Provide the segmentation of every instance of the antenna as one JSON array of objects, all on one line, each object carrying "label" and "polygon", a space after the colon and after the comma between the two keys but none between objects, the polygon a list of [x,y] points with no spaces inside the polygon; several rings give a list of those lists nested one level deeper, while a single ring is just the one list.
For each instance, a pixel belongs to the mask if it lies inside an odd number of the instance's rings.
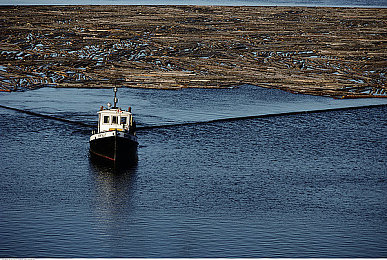
[{"label": "antenna", "polygon": [[117,91],[117,87],[114,87],[114,104],[113,108],[117,108],[118,98],[116,96]]}]

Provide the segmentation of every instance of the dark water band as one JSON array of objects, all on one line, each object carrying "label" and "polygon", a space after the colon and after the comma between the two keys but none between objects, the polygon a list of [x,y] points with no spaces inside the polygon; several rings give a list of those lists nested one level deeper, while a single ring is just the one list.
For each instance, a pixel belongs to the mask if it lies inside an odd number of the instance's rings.
[{"label": "dark water band", "polygon": [[[339,108],[331,108],[314,110],[306,111],[288,112],[271,114],[247,116],[227,118],[216,119],[207,121],[193,122],[182,123],[174,124],[161,125],[149,126],[140,126],[135,129],[138,131],[156,129],[172,127],[195,125],[205,124],[219,122],[227,122],[241,120],[261,118],[265,118],[279,116],[285,116],[302,114],[313,113],[318,113],[332,111],[340,111],[356,109],[378,107],[387,106],[387,104],[375,104],[373,105],[369,105],[349,107]],[[67,123],[79,125],[85,127],[91,128],[97,126],[95,125],[87,124],[82,122],[76,121],[71,120],[49,115],[42,114],[34,112],[27,110],[14,108],[2,105],[0,105],[0,108],[8,109],[27,114],[45,118],[59,121]]]}]

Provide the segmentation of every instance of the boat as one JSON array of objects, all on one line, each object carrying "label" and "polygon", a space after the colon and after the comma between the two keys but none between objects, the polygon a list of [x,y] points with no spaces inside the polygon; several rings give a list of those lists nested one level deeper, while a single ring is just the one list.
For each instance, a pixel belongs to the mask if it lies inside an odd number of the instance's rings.
[{"label": "boat", "polygon": [[98,112],[98,128],[91,133],[90,140],[90,152],[93,157],[94,158],[115,163],[134,163],[137,159],[137,154],[138,140],[135,132],[136,126],[130,106],[127,111],[123,110],[117,106],[118,101],[117,96],[117,86],[114,89],[114,106],[108,103],[106,108],[102,106]]}]

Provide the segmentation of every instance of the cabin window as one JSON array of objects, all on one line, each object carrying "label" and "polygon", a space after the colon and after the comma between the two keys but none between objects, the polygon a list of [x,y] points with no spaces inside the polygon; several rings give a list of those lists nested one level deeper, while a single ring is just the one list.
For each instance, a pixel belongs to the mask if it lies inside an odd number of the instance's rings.
[{"label": "cabin window", "polygon": [[110,123],[109,122],[109,116],[104,116],[104,121],[102,121],[106,124]]},{"label": "cabin window", "polygon": [[122,125],[126,125],[127,123],[127,117],[121,117],[121,123]]},{"label": "cabin window", "polygon": [[116,116],[112,116],[112,124],[117,124],[118,122],[118,117]]}]

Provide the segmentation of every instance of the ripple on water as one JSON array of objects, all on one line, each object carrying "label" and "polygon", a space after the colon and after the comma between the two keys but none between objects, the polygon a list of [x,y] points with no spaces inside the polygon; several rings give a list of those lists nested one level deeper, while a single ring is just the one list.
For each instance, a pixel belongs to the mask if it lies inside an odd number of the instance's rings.
[{"label": "ripple on water", "polygon": [[[387,154],[386,107],[345,111],[333,111],[317,114],[306,114],[175,127],[138,132],[140,143],[138,164],[115,172],[110,168],[89,160],[87,132],[77,130],[76,126],[4,110],[0,122],[1,179],[0,184],[1,209],[0,214],[0,257],[333,257],[384,257],[387,251],[386,216],[387,174],[385,161]],[[138,104],[139,117],[144,116],[144,124],[159,124],[165,117],[175,123],[186,120],[196,107],[202,118],[232,111],[233,115],[247,115],[247,111],[257,112],[265,104],[276,101],[274,92],[267,102],[257,97],[265,97],[256,88],[239,88],[240,94],[234,96],[232,90],[212,91],[190,90],[170,93],[150,90],[123,90],[122,102]],[[87,90],[80,91],[88,98],[76,97],[77,102],[66,105],[68,95],[74,95],[76,90],[60,91],[48,90],[40,92],[40,99],[33,95],[28,97],[40,102],[54,94],[58,96],[58,111],[66,111],[66,116],[81,118],[94,110],[112,92],[105,90],[93,94]],[[289,100],[305,108],[314,102],[320,106],[332,106],[330,102],[314,97],[295,96],[282,92],[278,98],[278,107],[294,109]],[[207,103],[199,105],[202,92]],[[180,112],[173,115],[173,108],[179,108]],[[7,97],[8,106],[14,101]],[[250,93],[243,99],[243,91]],[[223,104],[229,98],[232,102]]]}]

